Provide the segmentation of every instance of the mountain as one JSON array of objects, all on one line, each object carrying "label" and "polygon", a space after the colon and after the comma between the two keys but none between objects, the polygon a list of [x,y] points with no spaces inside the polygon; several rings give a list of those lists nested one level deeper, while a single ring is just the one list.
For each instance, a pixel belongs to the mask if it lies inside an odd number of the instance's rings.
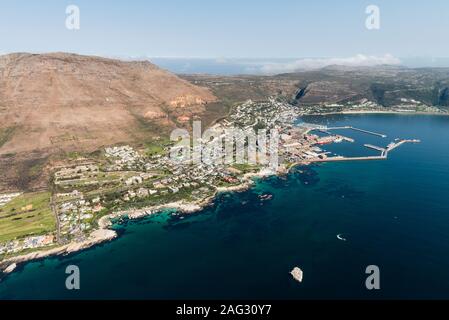
[{"label": "mountain", "polygon": [[385,107],[390,107],[398,105],[405,100],[415,100],[430,106],[449,107],[449,68],[420,68],[414,69],[395,66],[356,67],[330,66],[319,70],[289,74],[279,75],[275,78],[291,81],[296,81],[297,92],[294,98],[295,102],[301,104],[312,104],[333,103],[356,102],[363,99],[367,99]]},{"label": "mountain", "polygon": [[353,67],[333,65],[320,69],[282,74],[271,76],[253,76],[249,75],[235,76],[183,75],[183,78],[197,84],[210,88],[220,100],[238,102],[244,98],[256,100],[263,99],[273,95],[286,97],[290,101],[298,105],[318,105],[350,102],[356,103],[362,100],[369,100],[385,107],[397,106],[406,100],[414,100],[430,106],[449,107],[449,68],[408,68],[397,66]]},{"label": "mountain", "polygon": [[207,89],[196,86],[146,61],[128,62],[91,56],[86,56],[64,53],[38,54],[17,53],[0,56],[0,155],[36,152],[52,153],[59,150],[68,151],[75,150],[92,151],[102,146],[122,142],[133,141],[149,134],[158,134],[161,130],[174,127],[204,113],[208,103],[216,101],[215,96]]}]

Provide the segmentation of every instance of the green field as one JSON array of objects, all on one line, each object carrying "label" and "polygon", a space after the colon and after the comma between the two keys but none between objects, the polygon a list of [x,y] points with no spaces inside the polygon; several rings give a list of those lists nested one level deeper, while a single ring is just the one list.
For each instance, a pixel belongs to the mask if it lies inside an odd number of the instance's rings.
[{"label": "green field", "polygon": [[254,172],[259,170],[261,166],[259,165],[254,165],[245,163],[241,164],[235,163],[230,166],[240,171],[245,174],[245,173]]},{"label": "green field", "polygon": [[168,147],[172,145],[173,145],[173,143],[169,138],[165,137],[157,139],[158,140],[154,139],[146,143],[145,144],[145,151],[147,156],[150,157],[160,155],[167,155],[168,151],[165,149]]},{"label": "green field", "polygon": [[54,215],[50,207],[50,192],[41,192],[39,193],[32,193],[24,194],[14,199],[1,208],[0,206],[0,243],[8,242],[7,241],[32,235],[39,235],[49,233],[56,229],[56,224]]}]

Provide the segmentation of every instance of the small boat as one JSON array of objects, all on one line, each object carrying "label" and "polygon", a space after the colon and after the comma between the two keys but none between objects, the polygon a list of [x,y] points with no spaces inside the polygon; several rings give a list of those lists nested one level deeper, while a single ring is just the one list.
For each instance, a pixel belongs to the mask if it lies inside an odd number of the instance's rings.
[{"label": "small boat", "polygon": [[337,239],[338,239],[342,241],[346,241],[348,240],[341,235],[343,234],[339,234],[337,235]]},{"label": "small boat", "polygon": [[260,195],[259,198],[263,201],[272,199],[273,195],[269,194],[263,194],[265,195]]}]

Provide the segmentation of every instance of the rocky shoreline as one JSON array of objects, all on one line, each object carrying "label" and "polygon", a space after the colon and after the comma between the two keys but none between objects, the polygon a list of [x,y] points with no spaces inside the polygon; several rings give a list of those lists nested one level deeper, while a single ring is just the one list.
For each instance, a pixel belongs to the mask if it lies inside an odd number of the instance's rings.
[{"label": "rocky shoreline", "polygon": [[[108,214],[100,218],[98,222],[99,228],[94,231],[90,234],[89,238],[81,242],[74,242],[51,249],[38,251],[8,258],[0,262],[0,273],[7,274],[13,272],[18,265],[29,261],[36,260],[58,255],[65,255],[77,252],[114,239],[117,237],[117,233],[109,228],[112,224],[111,220],[122,217],[126,217],[130,219],[139,219],[154,214],[158,213],[165,209],[175,209],[186,214],[200,211],[206,206],[211,204],[218,193],[229,192],[239,192],[247,190],[253,185],[255,178],[261,178],[273,175],[279,175],[287,173],[294,167],[298,165],[306,165],[310,163],[294,163],[291,167],[284,171],[276,172],[266,169],[262,169],[254,173],[247,173],[243,175],[242,183],[238,185],[226,187],[217,187],[215,192],[211,196],[196,202],[191,202],[179,201],[160,205],[137,209],[125,210]],[[331,113],[321,113],[316,115],[341,114],[387,113],[405,114],[401,112],[389,111],[361,111],[347,111]]]},{"label": "rocky shoreline", "polygon": [[137,209],[124,210],[106,215],[100,218],[98,222],[99,228],[91,233],[88,239],[81,242],[75,242],[71,243],[47,250],[33,252],[26,254],[8,258],[0,262],[0,272],[6,275],[11,273],[16,269],[18,265],[27,262],[47,258],[52,256],[65,255],[71,254],[117,238],[117,233],[109,228],[112,226],[112,220],[122,217],[126,217],[133,220],[142,218],[154,214],[158,213],[165,209],[175,209],[185,214],[197,212],[201,210],[212,203],[218,193],[229,192],[240,192],[248,190],[254,183],[254,179],[269,176],[275,173],[262,170],[256,173],[248,173],[243,176],[243,183],[234,186],[226,187],[218,187],[213,195],[197,202],[189,202],[179,201],[160,205]]},{"label": "rocky shoreline", "polygon": [[71,243],[48,250],[42,251],[38,251],[18,256],[13,257],[3,260],[0,264],[0,268],[3,273],[7,274],[12,272],[16,268],[18,264],[34,260],[37,260],[57,255],[65,255],[69,254],[88,248],[106,241],[109,241],[117,237],[117,233],[113,230],[100,228],[94,231],[90,234],[89,238],[81,242],[75,242]]}]

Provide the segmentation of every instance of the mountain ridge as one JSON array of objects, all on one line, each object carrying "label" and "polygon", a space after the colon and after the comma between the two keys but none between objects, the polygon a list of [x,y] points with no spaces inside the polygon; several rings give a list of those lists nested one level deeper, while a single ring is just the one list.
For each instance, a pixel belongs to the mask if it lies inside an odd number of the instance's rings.
[{"label": "mountain ridge", "polygon": [[19,152],[64,150],[80,149],[93,150],[102,145],[135,140],[135,135],[140,136],[139,121],[147,121],[149,126],[154,123],[156,128],[169,128],[203,113],[207,103],[216,101],[215,96],[207,89],[198,87],[166,71],[147,61],[125,61],[100,57],[57,52],[44,54],[14,53],[0,56],[0,130],[10,132],[0,146],[0,154]]}]

